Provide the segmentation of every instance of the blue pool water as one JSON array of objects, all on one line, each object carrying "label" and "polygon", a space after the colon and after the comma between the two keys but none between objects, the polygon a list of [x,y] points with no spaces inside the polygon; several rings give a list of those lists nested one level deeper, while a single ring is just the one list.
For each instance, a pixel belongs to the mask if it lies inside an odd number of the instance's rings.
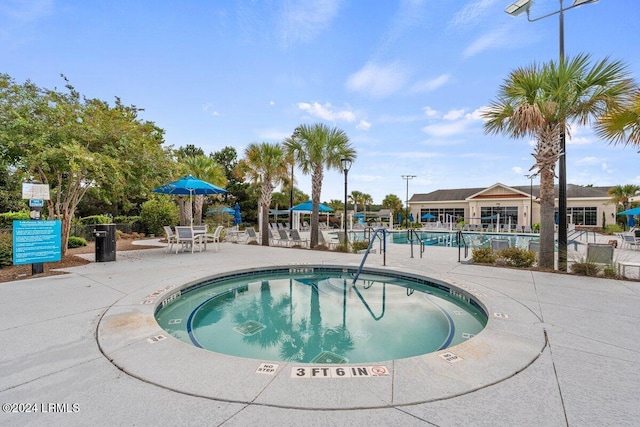
[{"label": "blue pool water", "polygon": [[271,361],[293,361],[301,363],[358,363],[391,360],[415,356],[443,349],[465,341],[480,332],[487,323],[486,313],[473,298],[455,289],[423,279],[403,277],[397,274],[363,273],[353,286],[352,272],[341,268],[301,267],[274,269],[212,279],[168,295],[156,309],[156,318],[161,327],[178,339],[205,349],[234,356]]}]

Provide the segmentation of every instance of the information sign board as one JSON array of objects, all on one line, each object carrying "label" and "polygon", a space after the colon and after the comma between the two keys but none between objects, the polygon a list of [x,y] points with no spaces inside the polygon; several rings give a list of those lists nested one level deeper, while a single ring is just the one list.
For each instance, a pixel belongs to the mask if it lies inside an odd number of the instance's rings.
[{"label": "information sign board", "polygon": [[49,184],[22,183],[22,199],[37,199],[50,200]]},{"label": "information sign board", "polygon": [[39,220],[35,221],[25,220],[13,220],[13,265],[30,264],[60,261],[62,256],[61,233],[61,220]]}]

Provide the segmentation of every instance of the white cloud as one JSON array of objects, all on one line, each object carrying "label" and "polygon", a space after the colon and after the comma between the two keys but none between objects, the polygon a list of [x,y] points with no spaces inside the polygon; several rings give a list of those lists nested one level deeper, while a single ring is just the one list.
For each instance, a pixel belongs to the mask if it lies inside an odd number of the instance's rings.
[{"label": "white cloud", "polygon": [[444,120],[456,120],[461,118],[464,117],[465,110],[464,109],[461,109],[457,110],[451,110],[446,113],[443,117]]},{"label": "white cloud", "polygon": [[517,174],[522,174],[526,171],[524,169],[518,166],[514,166],[516,167],[512,167],[513,172]]},{"label": "white cloud", "polygon": [[297,104],[299,109],[313,116],[321,118],[325,120],[336,122],[337,121],[350,122],[354,122],[356,118],[354,113],[347,110],[335,111],[330,103],[326,103],[322,105],[317,102],[309,103],[302,102]]},{"label": "white cloud", "polygon": [[429,125],[424,127],[422,130],[431,136],[436,137],[446,137],[463,133],[466,131],[469,126],[469,122],[462,120],[463,121],[458,121],[446,123]]},{"label": "white cloud", "polygon": [[399,61],[395,61],[385,65],[380,65],[372,63],[368,63],[360,70],[348,77],[346,84],[346,88],[351,91],[364,93],[375,98],[383,98],[392,95],[401,89],[405,84],[409,76],[409,72],[405,68]]},{"label": "white cloud", "polygon": [[274,101],[270,101],[269,104],[270,106],[274,106],[275,104],[275,102]]},{"label": "white cloud", "polygon": [[367,131],[370,129],[371,125],[371,123],[364,119],[362,119],[358,124],[356,127],[361,130],[363,130]]},{"label": "white cloud", "polygon": [[514,46],[514,40],[509,30],[509,27],[504,26],[484,35],[477,39],[463,51],[463,57],[468,58],[476,55],[486,50],[490,49],[510,46]]},{"label": "white cloud", "polygon": [[279,25],[280,31],[280,36],[286,45],[290,45],[299,42],[308,42],[317,36],[328,27],[333,19],[337,14],[341,1],[339,0],[311,0],[313,1],[295,2],[287,2]]},{"label": "white cloud", "polygon": [[498,0],[476,0],[471,2],[470,2],[461,10],[456,14],[450,24],[451,25],[457,27],[467,27],[477,22],[482,15]]},{"label": "white cloud", "polygon": [[448,74],[443,74],[433,79],[420,81],[414,84],[412,88],[412,92],[429,92],[439,88],[444,85],[450,80],[451,76]]},{"label": "white cloud", "polygon": [[588,157],[584,157],[580,159],[576,160],[576,164],[579,165],[595,165],[601,162],[601,161],[598,157],[590,156]]},{"label": "white cloud", "polygon": [[438,117],[440,113],[436,110],[435,110],[428,106],[427,106],[423,108],[423,110],[425,114],[428,118],[433,118]]}]

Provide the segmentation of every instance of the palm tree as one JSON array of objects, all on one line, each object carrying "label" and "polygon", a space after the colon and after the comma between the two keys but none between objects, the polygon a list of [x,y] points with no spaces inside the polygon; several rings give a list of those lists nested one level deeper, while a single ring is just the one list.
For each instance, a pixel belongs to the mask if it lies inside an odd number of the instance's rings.
[{"label": "palm tree", "polygon": [[293,135],[285,140],[284,144],[288,152],[294,155],[296,163],[303,173],[311,175],[312,185],[312,205],[310,247],[314,248],[318,244],[319,210],[323,177],[324,177],[324,168],[341,170],[341,159],[346,158],[354,160],[356,156],[356,151],[350,144],[345,132],[337,128],[329,128],[326,124],[317,123],[313,125],[301,125],[297,127]]},{"label": "palm tree", "polygon": [[629,208],[629,198],[635,195],[640,190],[640,186],[632,184],[627,184],[625,185],[618,185],[609,189],[608,194],[612,196],[611,201],[615,206],[622,206],[624,211]]},{"label": "palm tree", "polygon": [[[200,179],[220,187],[226,187],[227,181],[225,169],[212,158],[204,155],[197,155],[195,156],[188,156],[183,159],[184,164],[188,172],[192,175]],[[194,202],[194,224],[198,225],[202,225],[203,209],[205,195],[196,195]]]},{"label": "palm tree", "polygon": [[361,202],[363,206],[363,211],[365,222],[366,220],[366,208],[367,204],[373,204],[373,199],[371,195],[366,193],[363,193],[361,198]]},{"label": "palm tree", "polygon": [[585,125],[594,117],[598,117],[617,108],[622,104],[627,93],[634,88],[624,65],[618,61],[603,60],[591,66],[590,55],[579,55],[574,58],[516,69],[504,81],[499,90],[497,100],[492,101],[483,115],[486,120],[484,127],[486,133],[507,135],[514,138],[533,137],[538,141],[533,154],[535,162],[531,169],[540,175],[540,194],[541,226],[539,267],[554,269],[554,224],[555,202],[554,180],[556,163],[560,156],[560,139],[568,120]]},{"label": "palm tree", "polygon": [[640,88],[636,88],[629,96],[628,100],[622,107],[612,111],[598,118],[596,129],[598,136],[604,139],[611,140],[614,144],[621,143],[625,145],[630,144],[640,146]]},{"label": "palm tree", "polygon": [[357,212],[358,204],[361,203],[363,194],[362,192],[355,190],[348,195],[348,199],[354,204],[354,215],[358,213]]},{"label": "palm tree", "polygon": [[382,203],[382,207],[387,208],[391,210],[391,214],[390,221],[393,225],[393,215],[402,210],[403,203],[398,196],[393,194],[389,194],[383,199]]},{"label": "palm tree", "polygon": [[252,143],[245,150],[245,158],[240,161],[237,166],[239,174],[247,178],[251,181],[260,186],[259,206],[262,212],[261,226],[262,246],[269,246],[269,229],[268,224],[269,218],[268,214],[272,196],[274,189],[283,182],[287,175],[287,164],[285,160],[285,154],[280,144],[263,143],[260,144]]}]

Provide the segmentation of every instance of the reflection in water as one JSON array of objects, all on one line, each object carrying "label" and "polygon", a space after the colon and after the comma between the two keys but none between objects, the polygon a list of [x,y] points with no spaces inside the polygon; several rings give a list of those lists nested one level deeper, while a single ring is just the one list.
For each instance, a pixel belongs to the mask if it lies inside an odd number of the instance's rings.
[{"label": "reflection in water", "polygon": [[[239,356],[274,361],[291,361],[307,363],[329,363],[379,361],[408,357],[435,351],[445,342],[457,343],[479,332],[487,322],[484,313],[432,287],[412,284],[392,279],[393,283],[386,282],[384,278],[359,280],[355,287],[337,273],[294,277],[281,277],[241,282],[235,279],[232,288],[225,286],[225,290],[216,295],[210,288],[204,287],[185,294],[158,313],[157,317],[160,324],[176,337],[214,351]],[[180,323],[168,323],[179,316],[190,320]],[[444,310],[455,313],[449,316]],[[213,291],[223,287],[218,285]]]}]

